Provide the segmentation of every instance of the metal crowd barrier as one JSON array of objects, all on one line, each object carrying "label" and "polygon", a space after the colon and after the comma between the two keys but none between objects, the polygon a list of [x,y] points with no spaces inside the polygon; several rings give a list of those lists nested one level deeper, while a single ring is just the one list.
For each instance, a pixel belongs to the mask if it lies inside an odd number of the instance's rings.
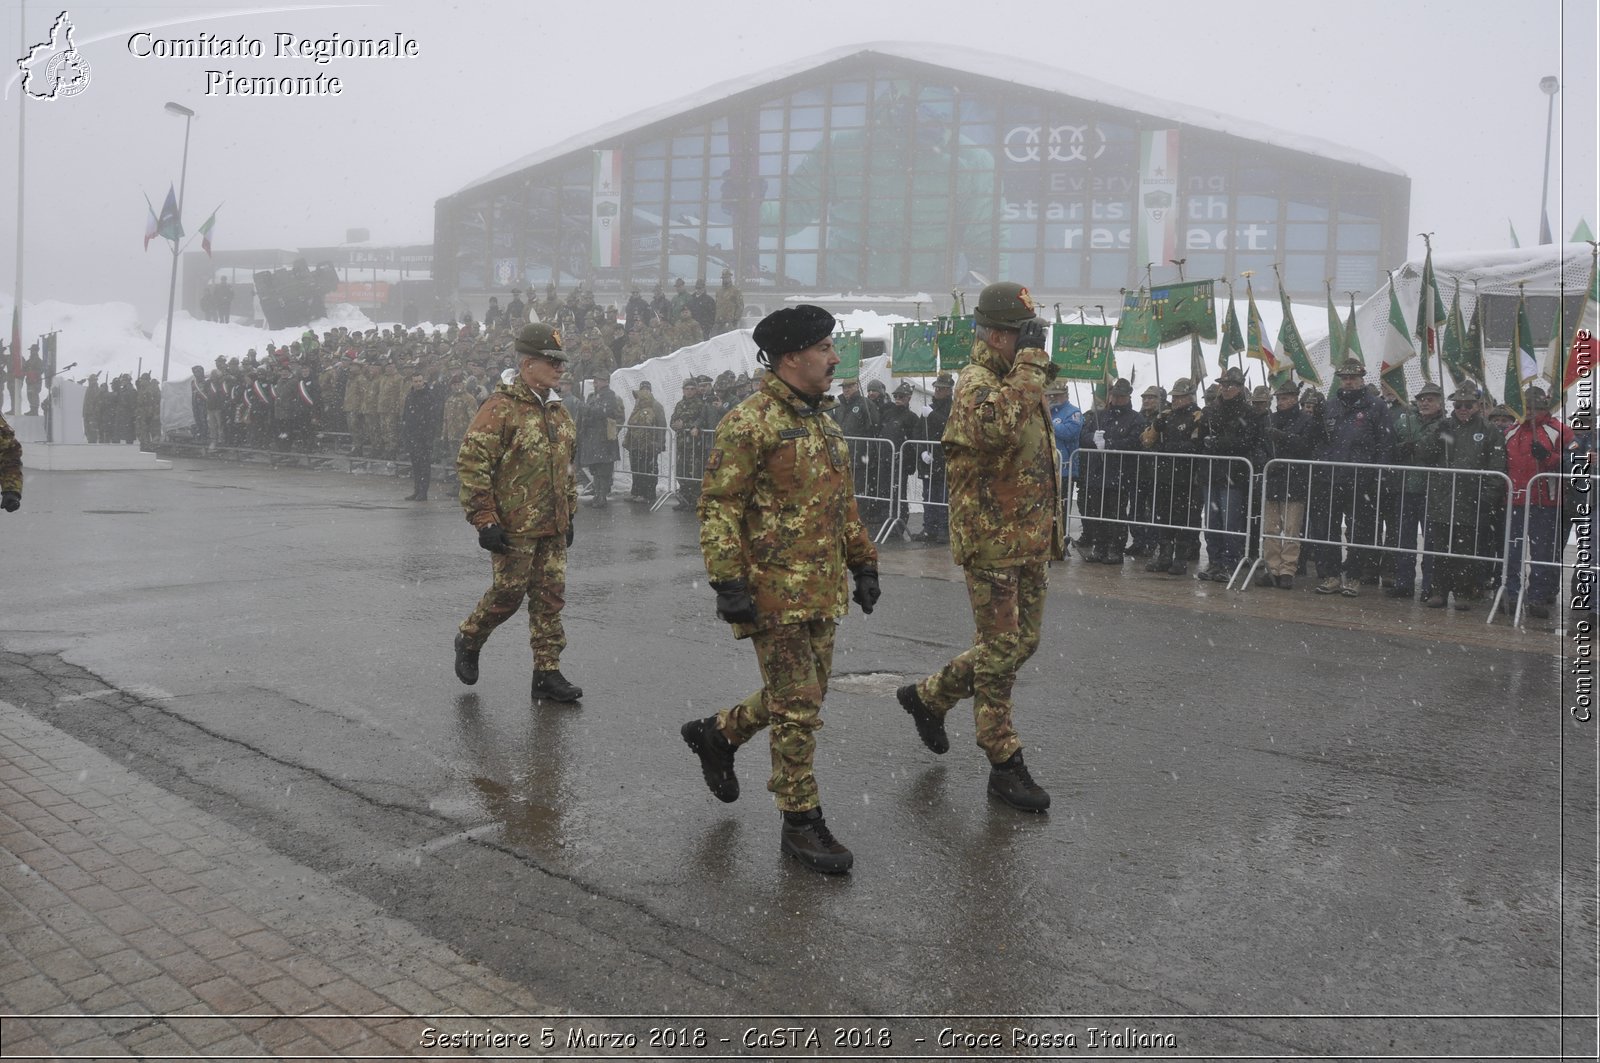
[{"label": "metal crowd barrier", "polygon": [[[941,511],[942,521],[938,521],[948,535],[948,479],[942,442],[931,440],[908,440],[902,443],[896,456],[895,486],[898,498],[894,505],[898,522],[908,522],[912,503],[920,506],[923,517],[923,533],[930,531],[930,516],[933,511]],[[914,483],[917,489],[913,498],[910,488]]]},{"label": "metal crowd barrier", "polygon": [[642,477],[652,481],[649,485],[652,507],[659,505],[661,497],[660,484],[667,481],[669,495],[674,450],[672,429],[664,426],[631,426],[623,425],[619,435],[620,453],[615,482],[620,485],[623,476],[628,476],[631,494],[634,480]]},{"label": "metal crowd barrier", "polygon": [[[1191,532],[1201,535],[1233,535],[1240,539],[1240,559],[1233,567],[1226,584],[1231,589],[1248,561],[1248,537],[1259,493],[1251,489],[1256,476],[1252,463],[1244,457],[1081,448],[1077,451],[1081,478],[1080,517],[1084,523],[1095,521],[1160,530]],[[1214,525],[1211,517],[1213,481],[1241,494],[1242,514],[1237,528]]]},{"label": "metal crowd barrier", "polygon": [[[1514,624],[1522,626],[1534,568],[1556,568],[1554,594],[1561,595],[1566,568],[1565,553],[1568,539],[1576,532],[1576,551],[1571,568],[1573,573],[1569,601],[1573,611],[1594,611],[1600,588],[1600,561],[1594,550],[1594,529],[1600,503],[1600,473],[1543,472],[1530,479],[1520,527],[1520,540],[1512,540],[1507,549],[1508,572],[1514,547],[1517,547],[1519,584],[1513,619]],[[1536,510],[1549,510],[1552,526],[1547,543],[1534,543],[1532,519]],[[1554,506],[1536,506],[1531,501],[1535,496],[1555,498]],[[1541,545],[1548,556],[1536,556]]]},{"label": "metal crowd barrier", "polygon": [[[1510,523],[1504,512],[1499,514],[1497,531],[1493,524],[1495,500],[1486,488],[1492,483],[1501,485],[1500,507],[1508,506],[1511,495],[1510,478],[1503,472],[1272,458],[1264,468],[1268,478],[1276,472],[1289,476],[1295,466],[1305,469],[1307,512],[1304,534],[1270,534],[1263,523],[1259,554],[1264,554],[1267,539],[1286,542],[1297,538],[1302,544],[1402,555],[1453,559],[1498,566],[1501,570],[1501,580],[1490,602],[1485,624],[1492,622],[1504,591],[1509,562]],[[1424,485],[1421,507],[1422,533],[1414,546],[1384,543],[1384,526],[1405,494],[1404,485],[1407,473],[1421,478]],[[1336,485],[1336,470],[1349,469],[1352,509],[1348,533],[1334,525],[1333,507],[1326,502]],[[1437,548],[1440,537],[1448,547],[1461,530],[1470,528],[1475,547],[1498,536],[1500,553],[1463,552]],[[1427,520],[1427,503],[1436,493],[1449,490],[1448,518],[1440,535],[1432,530],[1436,522]],[[1468,507],[1459,506],[1457,489],[1463,479],[1484,481],[1475,491],[1476,504]],[[1371,542],[1359,539],[1360,525],[1367,522],[1356,510],[1370,500]],[[1244,575],[1246,586],[1257,565]]]}]

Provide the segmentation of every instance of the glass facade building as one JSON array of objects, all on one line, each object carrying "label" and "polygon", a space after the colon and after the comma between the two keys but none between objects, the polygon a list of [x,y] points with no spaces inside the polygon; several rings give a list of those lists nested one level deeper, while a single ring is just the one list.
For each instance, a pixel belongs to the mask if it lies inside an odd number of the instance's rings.
[{"label": "glass facade building", "polygon": [[[1266,131],[1257,139],[1225,129],[1223,120],[1108,88],[1090,97],[1050,86],[1052,70],[1035,68],[1035,88],[957,66],[964,53],[900,46],[877,46],[827,57],[755,83],[727,85],[531,157],[437,202],[434,271],[442,293],[464,296],[582,282],[601,291],[705,278],[713,285],[725,267],[745,289],[778,293],[939,294],[1005,277],[1029,284],[1040,296],[1112,295],[1152,275],[1157,284],[1176,279],[1175,258],[1189,279],[1234,277],[1247,269],[1269,279],[1276,264],[1291,294],[1321,297],[1325,286],[1371,293],[1383,282],[1382,266],[1405,259],[1410,179],[1383,162],[1302,137]],[[983,69],[1016,69],[1010,60]]]}]

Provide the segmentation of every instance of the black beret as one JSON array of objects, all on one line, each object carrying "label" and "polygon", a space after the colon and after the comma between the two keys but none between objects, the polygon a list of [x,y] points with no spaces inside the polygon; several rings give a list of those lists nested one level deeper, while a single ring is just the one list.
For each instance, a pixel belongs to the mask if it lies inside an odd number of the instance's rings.
[{"label": "black beret", "polygon": [[774,357],[791,352],[806,349],[831,335],[837,326],[832,312],[809,303],[780,309],[762,319],[753,329],[753,340],[761,350]]}]

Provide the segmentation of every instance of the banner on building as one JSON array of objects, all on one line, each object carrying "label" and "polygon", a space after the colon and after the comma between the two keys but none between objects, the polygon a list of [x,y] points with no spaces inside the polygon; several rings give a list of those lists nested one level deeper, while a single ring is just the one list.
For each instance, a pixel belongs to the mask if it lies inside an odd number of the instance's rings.
[{"label": "banner on building", "polygon": [[1137,269],[1147,263],[1164,266],[1177,257],[1179,130],[1171,129],[1141,131],[1139,200],[1137,217],[1138,231],[1135,245]]},{"label": "banner on building", "polygon": [[594,151],[592,238],[592,265],[597,268],[613,268],[621,265],[621,202],[622,160],[620,152],[607,149]]}]

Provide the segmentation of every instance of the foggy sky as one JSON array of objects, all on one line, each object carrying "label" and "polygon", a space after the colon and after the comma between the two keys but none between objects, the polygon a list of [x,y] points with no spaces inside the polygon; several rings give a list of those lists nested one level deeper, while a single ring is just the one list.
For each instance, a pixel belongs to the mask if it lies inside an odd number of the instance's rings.
[{"label": "foggy sky", "polygon": [[[1433,232],[1437,252],[1505,248],[1508,219],[1525,245],[1536,243],[1547,104],[1538,84],[1544,74],[1560,77],[1550,181],[1550,218],[1559,241],[1583,218],[1600,230],[1596,199],[1596,15],[1593,0],[1397,0],[1290,6],[1257,0],[1109,3],[1027,0],[995,5],[939,0],[755,4],[709,0],[614,4],[385,1],[329,7],[139,2],[70,5],[77,47],[91,65],[91,84],[79,97],[27,104],[24,301],[133,302],[148,327],[165,312],[170,255],[159,240],[142,250],[146,194],[157,207],[179,172],[185,121],[162,110],[169,99],[194,109],[184,215],[191,234],[218,203],[217,249],[339,244],[349,228],[368,228],[375,243],[432,242],[434,201],[534,150],[715,83],[842,46],[888,40],[957,43],[1045,62],[1122,87],[1346,145],[1385,159],[1412,177],[1411,229]],[[0,111],[0,286],[7,304],[14,288],[19,87],[13,78]],[[302,38],[407,36],[418,41],[416,58],[311,60],[272,57],[275,32]],[[139,29],[161,38],[244,35],[265,41],[264,59],[133,57],[126,42]],[[205,95],[208,68],[248,75],[340,77],[340,96],[277,98]],[[28,45],[46,38],[63,0],[25,0]],[[10,66],[23,53],[16,0],[0,6],[0,47]]]}]

